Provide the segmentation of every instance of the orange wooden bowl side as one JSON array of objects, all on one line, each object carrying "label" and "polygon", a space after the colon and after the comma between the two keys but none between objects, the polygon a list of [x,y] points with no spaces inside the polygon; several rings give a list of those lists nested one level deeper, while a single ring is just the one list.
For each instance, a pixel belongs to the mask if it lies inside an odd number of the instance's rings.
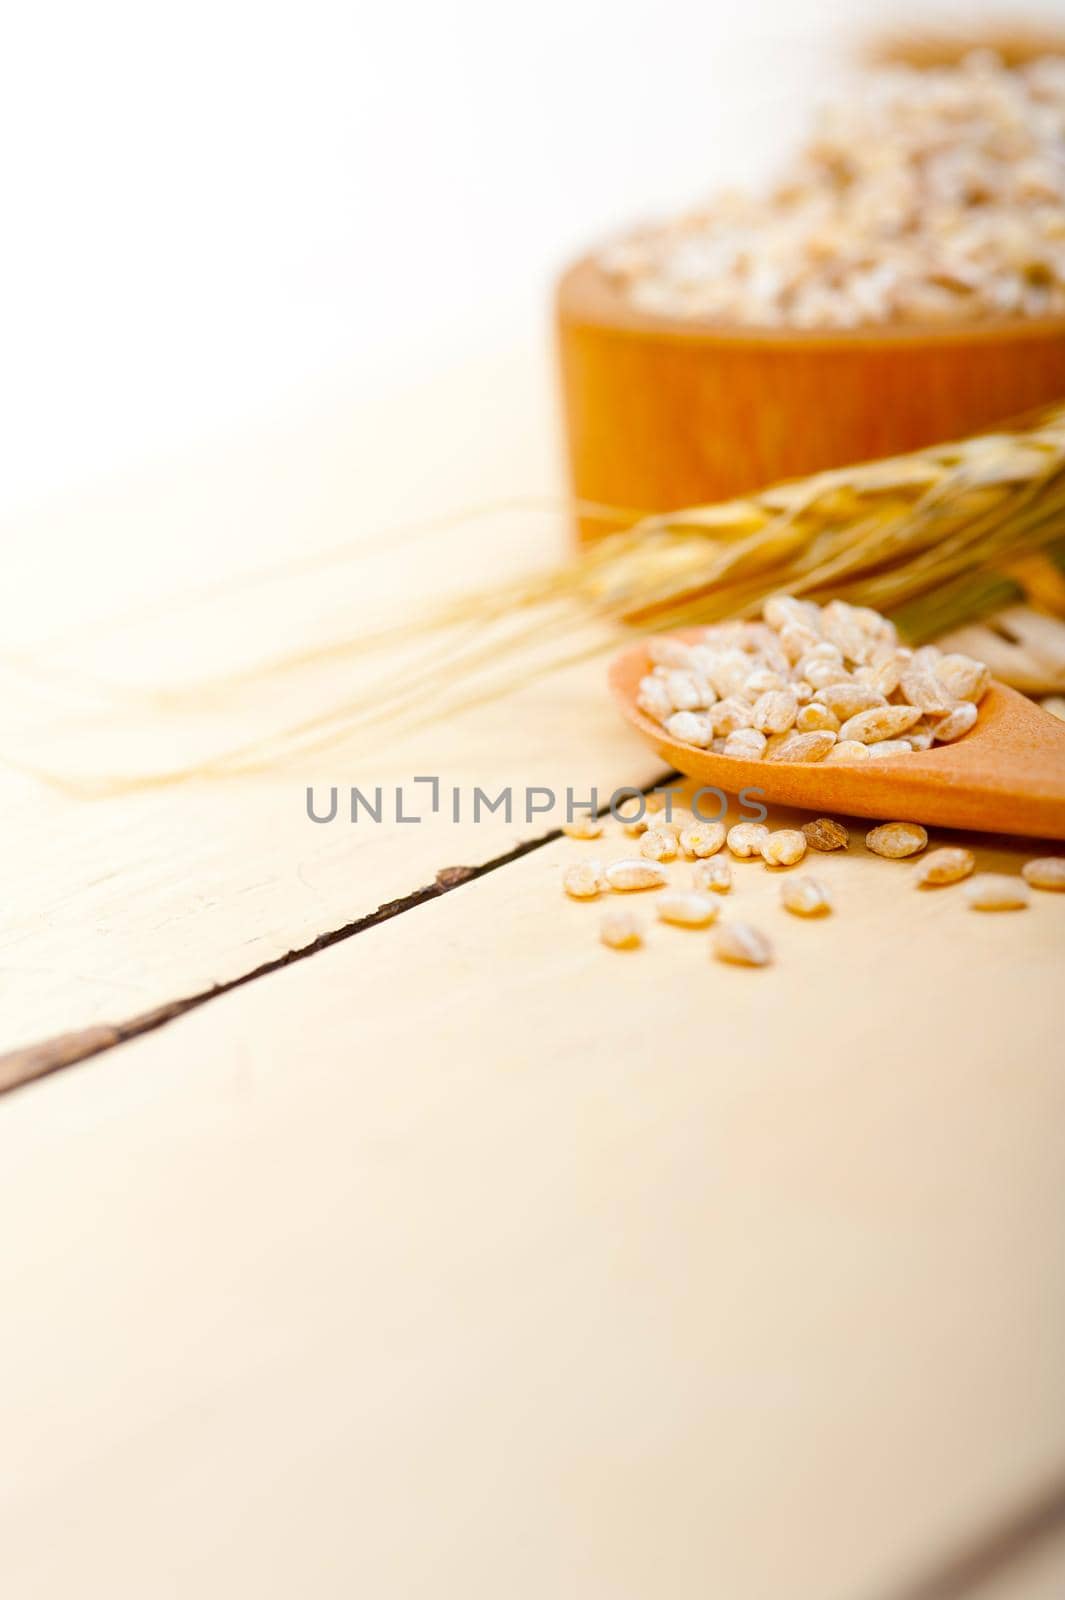
[{"label": "orange wooden bowl side", "polygon": [[[563,275],[557,295],[562,384],[573,490],[578,499],[649,514],[726,499],[779,480],[918,448],[985,429],[1015,415],[1065,396],[1065,318],[919,329],[875,328],[852,333],[725,330],[649,316],[634,310],[590,257]],[[609,530],[609,522],[585,518],[580,533],[589,538]]]}]

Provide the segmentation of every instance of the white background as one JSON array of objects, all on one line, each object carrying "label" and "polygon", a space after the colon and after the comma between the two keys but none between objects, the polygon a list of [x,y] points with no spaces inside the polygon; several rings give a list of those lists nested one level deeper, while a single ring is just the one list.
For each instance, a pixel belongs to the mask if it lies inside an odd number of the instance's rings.
[{"label": "white background", "polygon": [[[0,515],[62,489],[286,413],[313,385],[336,380],[406,386],[465,352],[546,341],[550,280],[569,255],[623,221],[684,205],[720,182],[758,178],[799,130],[812,102],[830,87],[857,36],[907,15],[896,7],[788,0],[744,6],[703,0],[547,0],[520,10],[497,0],[371,5],[345,0],[191,0],[168,6],[140,0],[41,0],[8,10],[0,59],[0,307]],[[919,17],[959,15],[978,26],[979,7],[939,4]],[[1065,18],[1062,0],[1041,9]]]}]

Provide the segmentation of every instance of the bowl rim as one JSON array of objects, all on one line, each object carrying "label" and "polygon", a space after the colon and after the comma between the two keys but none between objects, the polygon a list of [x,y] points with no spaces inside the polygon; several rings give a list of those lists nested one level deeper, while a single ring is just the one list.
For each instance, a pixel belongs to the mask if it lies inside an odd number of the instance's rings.
[{"label": "bowl rim", "polygon": [[556,300],[559,321],[566,326],[589,326],[627,334],[643,339],[709,347],[754,345],[761,348],[818,349],[913,347],[932,345],[986,345],[1065,338],[1065,315],[1043,318],[1010,318],[950,324],[869,324],[851,329],[791,329],[774,326],[730,325],[658,315],[633,307],[591,252],[566,267],[558,281]]}]

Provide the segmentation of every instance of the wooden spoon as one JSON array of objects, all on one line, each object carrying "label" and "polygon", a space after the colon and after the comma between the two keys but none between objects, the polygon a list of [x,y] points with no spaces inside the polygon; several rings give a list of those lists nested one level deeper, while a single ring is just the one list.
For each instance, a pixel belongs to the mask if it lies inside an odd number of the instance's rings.
[{"label": "wooden spoon", "polygon": [[[962,740],[907,755],[839,764],[749,761],[716,754],[676,740],[635,705],[640,679],[649,669],[646,640],[621,651],[610,667],[610,686],[626,718],[668,764],[706,785],[734,794],[743,789],[758,790],[757,798],[802,808],[892,820],[911,820],[964,829],[1065,839],[1065,723],[1006,686],[994,682],[980,704],[977,724]],[[686,642],[698,640],[702,631],[693,627],[673,635]]]}]

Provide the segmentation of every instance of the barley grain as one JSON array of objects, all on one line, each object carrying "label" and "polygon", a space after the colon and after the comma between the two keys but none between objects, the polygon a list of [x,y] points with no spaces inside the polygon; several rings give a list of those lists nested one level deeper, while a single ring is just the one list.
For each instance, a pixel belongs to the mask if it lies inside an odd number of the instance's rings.
[{"label": "barley grain", "polygon": [[934,665],[933,670],[935,675],[943,684],[954,700],[977,703],[982,699],[990,684],[990,670],[984,663],[960,653],[951,653],[942,656]]},{"label": "barley grain", "polygon": [[866,836],[866,845],[871,851],[886,858],[901,859],[917,854],[926,847],[928,840],[927,832],[920,824],[907,822],[889,822],[872,829]]},{"label": "barley grain", "polygon": [[831,685],[816,692],[815,700],[826,707],[840,721],[845,721],[860,712],[888,704],[885,697],[877,688],[854,681]]},{"label": "barley grain", "polygon": [[740,822],[729,829],[726,838],[727,846],[731,854],[738,859],[749,859],[759,855],[763,839],[768,837],[769,830],[763,823]]},{"label": "barley grain", "polygon": [[792,866],[802,859],[806,852],[807,842],[803,831],[791,829],[780,829],[769,833],[767,837],[760,842],[760,853],[768,866]]},{"label": "barley grain", "polygon": [[700,891],[711,891],[721,894],[730,892],[732,882],[732,871],[728,860],[722,857],[706,860],[698,860],[693,871],[693,886]]},{"label": "barley grain", "polygon": [[943,886],[956,883],[972,874],[975,864],[973,852],[964,847],[942,847],[928,853],[914,868],[914,882],[920,886]]},{"label": "barley grain", "polygon": [[752,728],[743,728],[731,733],[724,742],[723,754],[736,759],[749,760],[762,760],[767,747],[766,735]]},{"label": "barley grain", "polygon": [[658,897],[654,903],[659,920],[679,926],[697,928],[708,926],[717,917],[720,906],[706,894],[696,891],[678,891],[669,892]]},{"label": "barley grain", "polygon": [[887,759],[902,755],[907,755],[913,753],[913,748],[908,739],[886,739],[866,745],[867,752],[870,758]]},{"label": "barley grain", "polygon": [[665,727],[671,738],[701,748],[706,748],[712,740],[713,730],[710,716],[704,713],[688,711],[673,712],[665,721]]},{"label": "barley grain", "polygon": [[991,911],[1024,908],[1030,904],[1029,888],[1023,879],[1000,874],[984,873],[972,877],[965,883],[963,892],[969,906],[974,909]]},{"label": "barley grain", "polygon": [[726,837],[726,827],[721,821],[707,823],[695,822],[682,830],[679,836],[680,849],[688,859],[701,859],[713,856],[723,847]]},{"label": "barley grain", "polygon": [[825,758],[836,742],[837,735],[829,730],[789,734],[771,751],[767,749],[765,759],[778,762],[816,762]]},{"label": "barley grain", "polygon": [[938,743],[954,741],[970,731],[977,721],[978,713],[976,704],[968,700],[963,700],[947,715],[937,722],[932,731],[932,738]]},{"label": "barley grain", "polygon": [[615,909],[605,913],[600,926],[600,939],[603,944],[613,949],[630,949],[639,947],[642,943],[642,930],[639,922],[630,911]]},{"label": "barley grain", "polygon": [[766,966],[772,961],[772,950],[768,940],[759,930],[744,922],[729,922],[717,925],[712,936],[712,951],[717,959],[728,963],[752,966]]},{"label": "barley grain", "polygon": [[832,910],[832,901],[827,889],[817,880],[809,876],[802,875],[785,879],[781,886],[781,901],[786,909],[799,916],[814,917],[826,914]]},{"label": "barley grain", "polygon": [[600,862],[585,861],[572,864],[565,869],[562,878],[562,885],[566,894],[574,898],[585,899],[596,897],[604,887],[603,871]]},{"label": "barley grain", "polygon": [[603,874],[607,885],[614,891],[627,892],[659,888],[668,883],[668,875],[664,867],[650,859],[627,858],[608,864]]},{"label": "barley grain", "polygon": [[837,734],[840,726],[839,718],[823,704],[813,702],[800,707],[795,720],[795,726],[799,732],[830,731]]},{"label": "barley grain", "polygon": [[1033,859],[1023,864],[1022,871],[1025,882],[1033,888],[1046,891],[1065,891],[1065,857],[1046,857]]},{"label": "barley grain", "polygon": [[603,827],[601,819],[594,814],[588,813],[579,815],[569,822],[563,823],[561,831],[567,836],[580,840],[591,840],[601,836]]},{"label": "barley grain", "polygon": [[828,852],[849,848],[849,833],[843,825],[831,818],[821,817],[803,824],[802,831],[809,847],[821,852]]},{"label": "barley grain", "polygon": [[643,835],[640,841],[640,855],[654,862],[669,861],[676,857],[678,849],[677,835],[671,828],[664,826],[655,826],[648,829]]},{"label": "barley grain", "polygon": [[869,760],[871,747],[855,740],[838,740],[825,757],[826,764]]},{"label": "barley grain", "polygon": [[938,676],[931,665],[915,657],[911,662],[904,666],[900,674],[900,688],[909,705],[918,707],[922,712],[942,715],[952,710],[957,700]]},{"label": "barley grain", "polygon": [[887,739],[896,739],[921,719],[922,710],[912,705],[895,706],[887,705],[873,707],[855,714],[842,723],[839,733],[840,740],[855,740],[868,744]]},{"label": "barley grain", "polygon": [[759,697],[753,709],[752,719],[753,727],[758,731],[765,734],[786,732],[794,723],[799,704],[792,690],[787,690],[769,691]]}]

